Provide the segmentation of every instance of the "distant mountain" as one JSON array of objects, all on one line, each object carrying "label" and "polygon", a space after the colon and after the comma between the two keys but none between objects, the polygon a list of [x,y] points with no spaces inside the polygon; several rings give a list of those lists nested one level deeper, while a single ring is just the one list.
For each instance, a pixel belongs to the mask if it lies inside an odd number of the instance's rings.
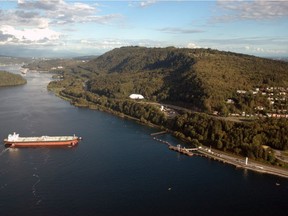
[{"label": "distant mountain", "polygon": [[258,87],[281,86],[288,87],[288,63],[282,61],[274,60],[236,53],[207,49],[181,49],[172,47],[164,48],[125,47],[118,48],[104,54],[82,66],[82,68],[94,74],[88,83],[91,91],[97,94],[115,98],[124,98],[130,93],[138,93],[143,94],[145,98],[160,101],[167,101],[175,103],[180,103],[186,106],[208,111],[217,110],[221,110],[226,104],[226,99],[235,97],[237,90],[244,90],[248,91]]},{"label": "distant mountain", "polygon": [[12,64],[21,64],[30,62],[33,60],[30,58],[18,57],[14,57],[10,56],[0,55],[0,64],[5,64],[3,65]]},{"label": "distant mountain", "polygon": [[55,58],[51,59],[41,59],[35,60],[32,62],[24,66],[25,67],[29,68],[31,70],[45,71],[56,72],[60,72],[67,69],[68,67],[68,71],[71,68],[76,68],[87,61],[87,60],[74,59],[68,58]]},{"label": "distant mountain", "polygon": [[72,59],[79,60],[85,60],[83,61],[87,60],[91,60],[96,58],[100,55],[90,55],[88,56],[81,56],[75,57]]}]

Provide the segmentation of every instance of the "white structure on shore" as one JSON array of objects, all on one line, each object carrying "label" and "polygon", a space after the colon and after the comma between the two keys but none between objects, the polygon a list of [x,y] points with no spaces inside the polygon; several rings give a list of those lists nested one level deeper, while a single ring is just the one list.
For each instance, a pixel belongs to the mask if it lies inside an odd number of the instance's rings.
[{"label": "white structure on shore", "polygon": [[248,165],[248,157],[246,157],[245,164],[246,165]]},{"label": "white structure on shore", "polygon": [[132,94],[128,97],[131,99],[144,99],[144,97],[142,95],[138,94]]}]

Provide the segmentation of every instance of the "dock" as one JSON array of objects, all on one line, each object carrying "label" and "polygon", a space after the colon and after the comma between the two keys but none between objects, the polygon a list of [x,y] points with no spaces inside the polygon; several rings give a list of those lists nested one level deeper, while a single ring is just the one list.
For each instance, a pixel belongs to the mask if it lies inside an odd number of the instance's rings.
[{"label": "dock", "polygon": [[171,145],[170,147],[169,145],[169,149],[175,151],[176,151],[182,154],[189,156],[193,156],[193,153],[188,150],[184,147],[182,147],[178,144],[176,147]]},{"label": "dock", "polygon": [[[192,155],[193,157],[193,153],[191,151],[195,149],[188,149],[184,147],[180,147],[182,146],[178,144],[177,146],[172,145],[172,144],[167,141],[159,139],[155,137],[153,137],[153,139],[164,144],[168,146],[169,149],[180,153],[191,157]],[[197,149],[196,147],[195,150]]]},{"label": "dock", "polygon": [[160,135],[165,134],[168,132],[166,131],[161,131],[159,132],[158,132],[150,134],[152,136],[156,136]]},{"label": "dock", "polygon": [[248,164],[248,159],[246,158],[235,157],[234,155],[225,154],[225,153],[218,151],[214,149],[203,146],[201,146],[194,148],[188,148],[182,147],[178,144],[177,146],[173,145],[167,141],[159,139],[154,136],[153,139],[168,146],[169,149],[180,153],[190,157],[193,156],[197,156],[204,157],[224,163],[231,164],[229,165],[233,165],[237,168],[240,168],[248,170],[257,171],[255,172],[270,174],[283,177],[288,179],[288,171],[282,168],[275,167],[271,166],[255,161],[250,161]]}]

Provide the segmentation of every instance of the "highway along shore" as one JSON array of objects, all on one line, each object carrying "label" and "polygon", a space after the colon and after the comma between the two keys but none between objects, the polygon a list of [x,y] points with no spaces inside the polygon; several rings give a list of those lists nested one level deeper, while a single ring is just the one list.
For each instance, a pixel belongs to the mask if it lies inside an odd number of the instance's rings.
[{"label": "highway along shore", "polygon": [[261,173],[274,175],[286,178],[288,178],[288,170],[283,168],[265,164],[254,160],[252,160],[247,157],[243,157],[237,156],[214,149],[206,147],[201,145],[194,148],[186,148],[179,145],[179,144],[175,146],[167,141],[166,141],[157,137],[167,132],[165,131],[154,133],[150,135],[154,138],[153,139],[163,144],[167,145],[169,149],[190,157],[195,156],[199,156],[204,157],[228,164],[233,165],[237,168],[241,168]]}]

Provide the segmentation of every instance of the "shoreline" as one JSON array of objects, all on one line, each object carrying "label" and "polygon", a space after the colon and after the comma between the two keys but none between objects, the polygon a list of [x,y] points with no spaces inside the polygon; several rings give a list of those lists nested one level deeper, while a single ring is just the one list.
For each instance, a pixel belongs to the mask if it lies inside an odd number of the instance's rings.
[{"label": "shoreline", "polygon": [[[202,146],[198,146],[198,147],[192,149],[188,149],[180,147],[184,151],[177,151],[180,153],[191,157],[193,156],[204,157],[215,160],[222,163],[232,165],[238,168],[249,170],[260,173],[273,175],[285,178],[288,178],[288,170],[282,169],[278,167],[269,166],[269,165],[253,160],[250,159],[248,163],[246,165],[245,163],[245,159],[247,159],[243,157],[225,153],[221,151]],[[162,143],[168,145],[169,150],[174,150],[178,147],[172,146],[169,142],[156,138],[159,135],[163,134],[165,132],[163,131],[160,132],[151,134],[154,140],[155,140]],[[165,131],[166,133],[170,133],[171,132]]]},{"label": "shoreline", "polygon": [[249,163],[245,164],[245,158],[239,156],[239,157],[232,156],[228,154],[226,154],[220,151],[212,149],[213,150],[211,150],[207,148],[209,150],[203,149],[201,150],[200,151],[198,147],[198,152],[209,158],[216,160],[220,162],[235,166],[237,168],[245,169],[260,173],[266,174],[270,174],[275,176],[279,176],[284,178],[288,178],[288,170],[277,167],[271,166],[268,165],[254,160],[249,159]]},{"label": "shoreline", "polygon": [[[237,168],[246,169],[260,173],[269,174],[286,178],[288,178],[288,170],[279,168],[281,167],[272,166],[256,161],[251,162],[251,164],[245,165],[243,157],[225,153],[225,152],[218,150],[212,149],[214,150],[209,152],[207,147],[205,148],[199,149],[199,145],[198,147],[197,154],[193,154],[199,156],[203,156],[224,163],[235,166]],[[124,119],[132,120],[143,125],[150,127],[159,129],[163,131],[164,129],[168,133],[174,136],[174,132],[168,129],[161,126],[156,125],[150,122],[144,122],[139,119],[107,108],[102,106],[93,104],[88,102],[90,104],[83,105],[72,102],[73,98],[66,97],[60,94],[52,89],[49,89],[49,91],[53,92],[56,96],[64,100],[68,101],[74,106],[80,108],[86,108],[92,110],[97,110],[103,112],[105,112]],[[176,136],[176,138],[185,142],[188,143],[189,141],[185,139],[182,139]]]}]

